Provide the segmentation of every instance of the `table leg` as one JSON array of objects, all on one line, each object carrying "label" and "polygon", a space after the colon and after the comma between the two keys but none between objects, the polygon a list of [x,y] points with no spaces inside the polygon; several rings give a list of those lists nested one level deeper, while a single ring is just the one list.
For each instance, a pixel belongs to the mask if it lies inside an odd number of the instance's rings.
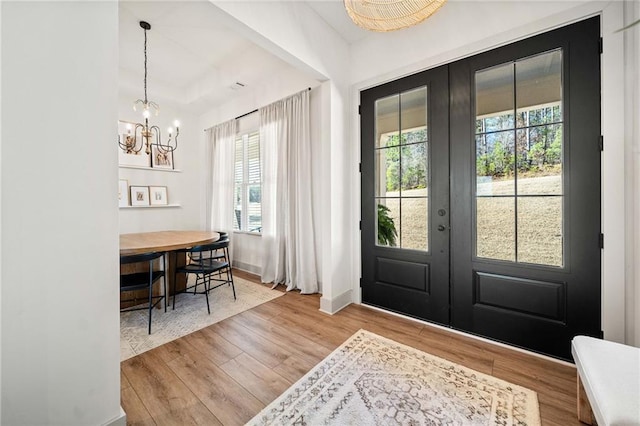
[{"label": "table leg", "polygon": [[[174,284],[173,282],[176,268],[184,266],[186,263],[186,257],[185,253],[169,252],[166,253],[168,262],[167,273],[167,283],[169,295],[173,296]],[[176,292],[180,292],[184,290],[186,286],[186,278],[185,274],[179,274],[176,281],[175,286]],[[169,298],[166,298],[166,302],[169,303]]]}]

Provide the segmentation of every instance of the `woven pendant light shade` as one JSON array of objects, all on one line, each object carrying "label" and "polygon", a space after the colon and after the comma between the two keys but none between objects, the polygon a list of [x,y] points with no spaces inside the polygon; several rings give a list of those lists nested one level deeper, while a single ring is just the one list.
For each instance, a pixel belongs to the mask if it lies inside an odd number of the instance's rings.
[{"label": "woven pendant light shade", "polygon": [[344,4],[348,14],[355,24],[365,29],[380,32],[385,32],[392,31],[412,26],[421,22],[427,18],[440,8],[447,0],[344,0]]}]

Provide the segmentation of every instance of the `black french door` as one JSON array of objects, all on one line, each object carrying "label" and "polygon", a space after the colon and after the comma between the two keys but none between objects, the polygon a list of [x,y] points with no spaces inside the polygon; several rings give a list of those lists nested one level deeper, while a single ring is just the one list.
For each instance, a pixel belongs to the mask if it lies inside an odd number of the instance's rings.
[{"label": "black french door", "polygon": [[362,246],[363,300],[367,303],[444,324],[449,324],[449,196],[448,181],[449,177],[448,74],[447,66],[427,71],[362,92],[361,100],[362,132]]},{"label": "black french door", "polygon": [[362,212],[362,292],[363,302],[558,357],[570,359],[570,339],[577,334],[600,335],[600,82],[599,17],[581,22],[361,92]]}]

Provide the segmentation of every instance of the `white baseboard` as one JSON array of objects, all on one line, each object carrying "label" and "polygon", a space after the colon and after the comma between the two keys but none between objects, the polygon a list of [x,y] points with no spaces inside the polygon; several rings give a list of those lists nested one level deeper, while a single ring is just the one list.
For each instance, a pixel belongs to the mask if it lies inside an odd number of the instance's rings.
[{"label": "white baseboard", "polygon": [[261,267],[254,265],[235,260],[233,262],[233,268],[234,268],[260,276],[261,274]]},{"label": "white baseboard", "polygon": [[320,311],[333,315],[334,314],[347,306],[352,303],[352,290],[348,290],[340,295],[332,299],[328,299],[322,296],[320,300]]},{"label": "white baseboard", "polygon": [[125,426],[127,425],[126,418],[126,414],[122,408],[121,406],[120,408],[120,415],[114,419],[106,423],[105,422],[105,426]]}]

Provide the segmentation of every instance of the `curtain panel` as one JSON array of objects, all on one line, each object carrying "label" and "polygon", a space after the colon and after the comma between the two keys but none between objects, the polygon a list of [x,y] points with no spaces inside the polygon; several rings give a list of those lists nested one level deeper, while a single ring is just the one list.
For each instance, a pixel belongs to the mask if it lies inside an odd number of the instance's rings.
[{"label": "curtain panel", "polygon": [[234,151],[237,128],[236,119],[222,123],[207,130],[206,156],[208,163],[208,174],[206,182],[206,189],[207,199],[205,204],[207,209],[206,213],[207,229],[229,233],[229,256],[233,258],[233,243],[232,238],[234,206]]},{"label": "curtain panel", "polygon": [[263,283],[286,284],[287,290],[300,289],[303,294],[318,293],[318,288],[311,192],[311,146],[309,124],[309,91],[305,90],[297,94],[259,109],[262,170],[263,174],[262,225],[263,262],[261,279]]}]

